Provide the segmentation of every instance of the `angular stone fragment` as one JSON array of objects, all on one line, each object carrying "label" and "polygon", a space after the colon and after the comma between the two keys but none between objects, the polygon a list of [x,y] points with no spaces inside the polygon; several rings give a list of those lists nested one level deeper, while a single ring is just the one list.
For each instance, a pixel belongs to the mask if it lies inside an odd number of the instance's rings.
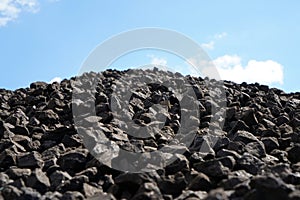
[{"label": "angular stone fragment", "polygon": [[194,164],[194,168],[198,171],[203,173],[209,176],[210,177],[217,177],[222,178],[220,177],[225,177],[228,175],[229,171],[229,169],[223,165],[220,161],[212,160],[207,161]]},{"label": "angular stone fragment", "polygon": [[156,183],[152,183],[148,182],[149,183],[145,183],[142,185],[140,187],[136,193],[137,194],[132,197],[133,200],[144,199],[161,199],[163,198],[161,192]]},{"label": "angular stone fragment", "polygon": [[288,157],[289,160],[293,163],[295,163],[300,162],[300,144],[295,144],[294,146],[287,149]]},{"label": "angular stone fragment", "polygon": [[163,179],[158,181],[158,185],[162,193],[166,194],[170,194],[175,196],[179,195],[184,188],[186,188],[187,184],[185,178],[182,173],[178,172],[180,173],[174,174],[176,175],[171,175]]},{"label": "angular stone fragment", "polygon": [[71,173],[75,173],[80,171],[83,170],[87,160],[87,158],[85,154],[80,152],[70,151],[72,152],[68,152],[60,157],[57,162],[63,170]]},{"label": "angular stone fragment", "polygon": [[189,182],[188,187],[189,190],[197,191],[199,190],[204,191],[208,191],[212,188],[212,184],[208,176],[202,173],[199,173]]},{"label": "angular stone fragment", "polygon": [[6,169],[6,174],[12,179],[22,178],[26,179],[27,177],[31,175],[31,170],[26,168],[22,168],[13,167],[9,168],[7,171]]},{"label": "angular stone fragment", "polygon": [[277,138],[273,137],[264,137],[266,138],[262,138],[261,140],[263,143],[265,147],[267,153],[268,151],[268,153],[275,149],[278,149],[279,148],[279,144]]},{"label": "angular stone fragment", "polygon": [[40,200],[41,198],[41,194],[37,191],[31,188],[27,187],[22,187],[23,194],[22,197],[24,199],[36,200]]},{"label": "angular stone fragment", "polygon": [[2,172],[0,172],[0,187],[2,187],[9,183],[10,182],[11,182],[8,175]]},{"label": "angular stone fragment", "polygon": [[6,186],[2,189],[1,194],[3,195],[4,199],[16,199],[20,198],[23,194],[23,193],[19,188],[9,185],[7,186]]},{"label": "angular stone fragment", "polygon": [[3,168],[5,169],[10,167],[11,166],[17,165],[16,164],[16,153],[9,149],[5,149],[4,151],[0,153],[0,169]]},{"label": "angular stone fragment", "polygon": [[251,142],[247,144],[246,144],[245,148],[246,152],[250,153],[250,154],[259,158],[265,157],[266,155],[265,147],[263,143],[260,141],[256,141],[258,142]]},{"label": "angular stone fragment", "polygon": [[54,192],[46,192],[42,197],[43,200],[59,200],[61,199],[63,195],[60,193],[56,191]]},{"label": "angular stone fragment", "polygon": [[25,168],[33,168],[42,167],[44,163],[42,159],[41,160],[41,156],[38,152],[34,151],[33,152],[25,153],[23,153],[17,156],[17,163],[18,167]]},{"label": "angular stone fragment", "polygon": [[255,115],[254,110],[249,108],[250,109],[245,110],[242,116],[242,120],[249,126],[256,125],[258,124],[258,121]]},{"label": "angular stone fragment", "polygon": [[264,169],[262,168],[266,165],[261,160],[254,156],[248,153],[244,153],[241,158],[240,157],[237,161],[237,168],[242,169],[243,169],[247,172],[254,175],[258,174],[258,173]]},{"label": "angular stone fragment", "polygon": [[89,198],[95,196],[96,196],[96,195],[101,193],[103,192],[102,189],[96,187],[88,184],[86,183],[84,183],[83,186],[83,194],[86,195],[84,196]]},{"label": "angular stone fragment", "polygon": [[241,142],[245,144],[247,144],[251,142],[257,142],[258,140],[252,133],[245,131],[237,131],[237,133],[233,136],[232,140],[233,138],[233,141]]},{"label": "angular stone fragment", "polygon": [[69,180],[73,178],[66,172],[60,171],[56,171],[52,173],[49,177],[51,185],[52,188],[54,189],[60,185],[61,184],[65,184],[63,183],[67,180]]},{"label": "angular stone fragment", "polygon": [[42,193],[45,193],[48,189],[49,191],[50,186],[50,182],[48,178],[44,172],[40,169],[35,169],[33,173],[26,179],[26,185],[33,188]]},{"label": "angular stone fragment", "polygon": [[64,193],[62,197],[62,199],[67,200],[81,200],[85,199],[84,195],[81,193],[77,191],[69,191],[65,193]]},{"label": "angular stone fragment", "polygon": [[288,196],[290,192],[294,190],[294,189],[295,188],[285,184],[281,179],[276,177],[273,175],[269,175],[265,176],[257,176],[252,179],[250,183],[250,186],[256,190],[252,193],[249,193],[246,198],[251,199],[255,199],[253,198],[260,199],[288,199]]}]

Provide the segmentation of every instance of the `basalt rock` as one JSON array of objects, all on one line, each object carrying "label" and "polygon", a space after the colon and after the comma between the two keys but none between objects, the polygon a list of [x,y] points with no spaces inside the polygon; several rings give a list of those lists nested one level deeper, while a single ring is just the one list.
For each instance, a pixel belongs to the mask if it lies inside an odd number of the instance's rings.
[{"label": "basalt rock", "polygon": [[[45,200],[106,199],[235,199],[300,199],[300,93],[289,93],[264,85],[243,83],[239,84],[227,81],[222,82],[212,79],[188,76],[156,69],[150,70],[128,70],[124,71],[108,70],[98,73],[93,72],[85,73],[80,76],[49,84],[42,82],[31,83],[29,88],[21,88],[14,91],[0,89],[0,199],[41,199]],[[117,154],[105,155],[109,150],[116,151],[120,149],[139,154],[148,152],[140,157],[141,160],[154,156],[155,162],[145,164],[154,170],[135,173],[120,171],[111,167],[108,162]],[[163,159],[155,156],[162,150],[167,150],[166,156],[175,159],[162,168]],[[132,167],[137,162],[128,158],[116,164]],[[144,85],[138,85],[128,93],[126,89],[135,84],[140,80],[148,83]],[[162,77],[173,87],[166,87],[165,82],[156,81],[157,77]],[[179,88],[182,93],[180,97],[173,92],[173,88]],[[117,94],[127,95],[125,101]],[[188,93],[184,88],[190,88],[193,93]],[[222,92],[226,98],[221,100]],[[186,146],[181,144],[190,140]],[[78,94],[81,98],[73,99]],[[94,91],[90,90],[95,83]],[[77,114],[76,120],[72,114]],[[100,156],[104,160],[97,160]]]}]

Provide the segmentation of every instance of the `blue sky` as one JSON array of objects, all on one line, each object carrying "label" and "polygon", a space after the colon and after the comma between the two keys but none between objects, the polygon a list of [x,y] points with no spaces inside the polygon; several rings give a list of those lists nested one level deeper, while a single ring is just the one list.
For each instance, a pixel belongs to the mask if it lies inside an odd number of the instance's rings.
[{"label": "blue sky", "polygon": [[[258,82],[281,88],[288,92],[300,91],[299,67],[300,21],[300,1],[292,0],[287,2],[274,0],[264,1],[235,1],[231,0],[223,1],[180,1],[168,0],[160,1],[156,0],[106,1],[91,0],[87,1],[53,0],[0,0],[0,63],[1,69],[0,88],[15,89],[28,86],[32,82],[40,80],[48,82],[55,78],[68,78],[77,74],[82,64],[92,50],[103,41],[118,33],[133,29],[145,27],[155,27],[175,30],[189,37],[199,43],[218,67],[222,78],[237,81]],[[150,63],[163,64],[170,66],[184,65],[184,61],[164,52],[147,50],[142,52],[135,52],[118,60],[114,65],[131,66]]]}]

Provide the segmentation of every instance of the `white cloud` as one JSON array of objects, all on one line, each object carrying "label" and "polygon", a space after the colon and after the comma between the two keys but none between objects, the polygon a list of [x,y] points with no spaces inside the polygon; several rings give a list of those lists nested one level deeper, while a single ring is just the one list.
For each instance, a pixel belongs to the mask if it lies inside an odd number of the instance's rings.
[{"label": "white cloud", "polygon": [[52,79],[48,82],[50,83],[57,82],[61,82],[62,80],[62,78],[58,77],[56,77]]},{"label": "white cloud", "polygon": [[216,41],[222,39],[227,36],[227,33],[225,32],[221,32],[223,33],[218,33],[213,36],[212,38],[213,38],[210,42],[206,43],[202,43],[201,46],[203,48],[207,50],[213,50],[215,46]]},{"label": "white cloud", "polygon": [[166,66],[167,64],[167,60],[165,58],[157,57],[153,55],[149,55],[147,56],[151,58],[151,59],[150,63],[154,65],[159,65]]},{"label": "white cloud", "polygon": [[9,22],[17,19],[18,18],[20,13],[25,11],[34,13],[38,11],[39,7],[38,1],[36,0],[0,0],[0,27],[3,26],[4,26]]},{"label": "white cloud", "polygon": [[283,84],[283,66],[280,64],[272,60],[261,61],[253,60],[249,60],[246,66],[242,66],[241,59],[238,55],[225,55],[220,57],[219,57],[213,61],[217,68],[219,72],[222,79],[226,80],[230,80],[239,83],[243,82],[252,83],[257,82],[263,84],[271,85],[276,83]]},{"label": "white cloud", "polygon": [[205,49],[212,50],[214,49],[215,42],[213,41],[208,42],[210,43],[205,43],[201,44],[201,47]]},{"label": "white cloud", "polygon": [[215,34],[214,37],[216,39],[221,39],[227,36],[227,33],[226,32],[222,32],[222,33]]}]

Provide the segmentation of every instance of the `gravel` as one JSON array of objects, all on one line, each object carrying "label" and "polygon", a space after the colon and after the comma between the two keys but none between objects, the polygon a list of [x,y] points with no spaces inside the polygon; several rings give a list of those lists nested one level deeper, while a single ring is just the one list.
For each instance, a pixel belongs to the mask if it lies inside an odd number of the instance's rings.
[{"label": "gravel", "polygon": [[[224,124],[218,121],[219,114],[213,114],[212,110],[221,106],[217,98],[220,92],[216,89],[210,92],[204,78],[178,75],[156,69],[147,71],[147,80],[154,76],[163,76],[177,84],[184,84],[184,79],[188,80],[195,93],[199,110],[185,110],[176,96],[161,84],[150,84],[146,87],[141,87],[133,93],[124,112],[114,116],[112,110],[120,108],[126,103],[112,95],[117,81],[129,71],[108,70],[100,73],[85,73],[79,77],[52,83],[34,82],[27,88],[21,88],[14,91],[0,89],[0,199],[71,199],[178,199],[231,199],[235,200],[246,199],[250,200],[259,199],[300,199],[300,93],[286,93],[281,90],[258,84],[241,84],[225,81],[222,86],[226,94],[226,115]],[[180,152],[173,155],[174,161],[162,169],[154,163],[144,163],[151,165],[154,170],[149,172],[133,173],[120,171],[105,164],[113,158],[102,157],[104,162],[100,162],[91,151],[90,147],[98,147],[99,157],[108,150],[99,145],[109,141],[102,141],[101,133],[118,145],[109,147],[114,150],[122,149],[136,153],[154,152],[163,148]],[[192,143],[185,148],[173,139],[180,128],[185,126],[192,127],[197,122]],[[95,89],[96,93],[92,97],[89,91],[80,91],[80,95],[86,95],[85,102],[76,101],[72,103],[72,93],[79,81],[81,85],[91,86],[93,81],[89,77],[99,81]],[[147,127],[150,132],[146,134],[146,129],[136,129],[134,136],[125,131],[128,124],[122,120],[124,116],[130,117],[138,127]],[[74,124],[73,107],[80,113],[81,124]],[[96,116],[90,116],[85,113],[94,104]],[[188,113],[199,111],[199,117],[183,118]],[[132,79],[145,76],[142,70],[135,70],[138,75]],[[130,159],[122,163],[130,167],[135,161]],[[158,112],[156,106],[165,106],[166,112]],[[184,102],[192,102],[192,98],[186,94]],[[209,80],[213,86],[221,83],[215,80]],[[149,129],[149,124],[157,124],[156,128]],[[157,119],[167,119],[161,125]],[[95,131],[95,123],[102,131]],[[78,134],[76,130],[84,130],[83,134]],[[116,107],[112,108],[112,100]],[[90,129],[83,129],[84,125]]]}]

